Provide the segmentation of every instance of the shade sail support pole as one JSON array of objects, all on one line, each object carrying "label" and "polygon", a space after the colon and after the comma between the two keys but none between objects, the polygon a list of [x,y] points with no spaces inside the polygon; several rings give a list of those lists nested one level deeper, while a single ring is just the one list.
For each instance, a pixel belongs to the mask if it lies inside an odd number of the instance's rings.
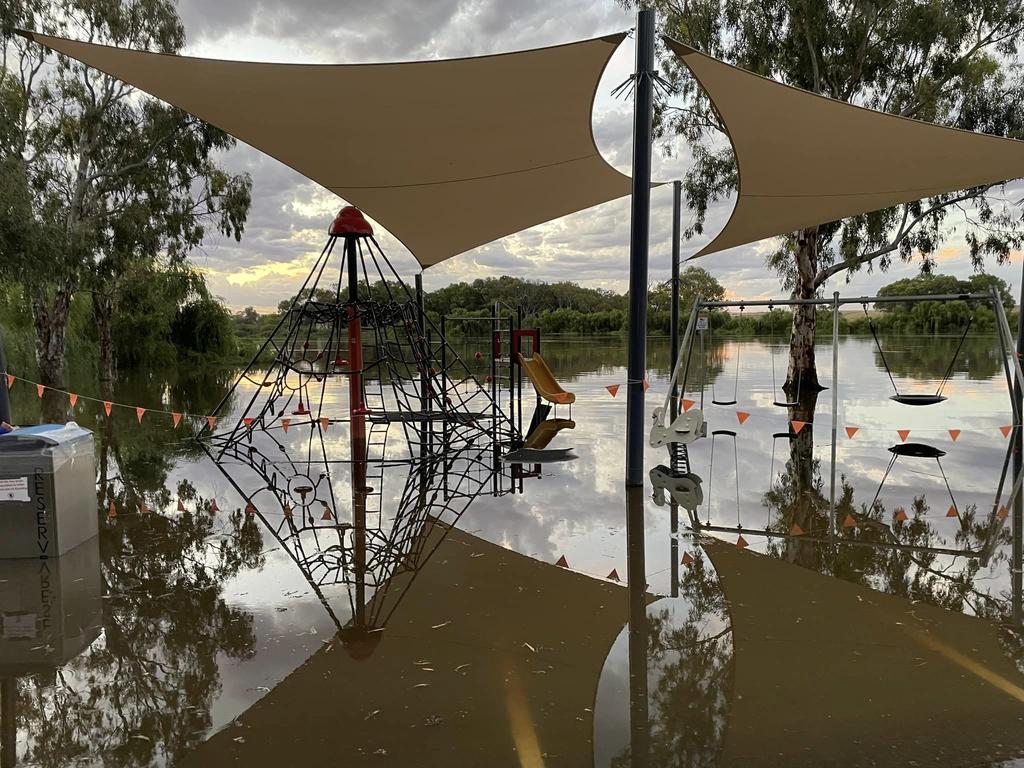
[{"label": "shade sail support pole", "polygon": [[655,16],[651,9],[639,11],[636,34],[636,58],[631,213],[629,300],[629,331],[627,377],[626,468],[626,486],[642,486],[644,481],[644,455],[645,395],[643,386],[646,373],[646,347],[648,258],[650,219],[650,195],[652,138]]},{"label": "shade sail support pole", "polygon": [[[671,369],[674,370],[678,362],[679,348],[680,297],[680,253],[681,221],[681,181],[677,180],[673,182],[672,241],[671,260],[671,326],[670,330],[671,344]],[[673,384],[671,393],[672,397],[671,415],[672,421],[676,418],[678,410],[678,386]]]},{"label": "shade sail support pole", "polygon": [[830,537],[834,536],[837,528],[836,509],[836,491],[838,408],[839,379],[838,374],[839,357],[838,353],[839,345],[839,291],[833,293],[832,316],[832,365],[831,452],[830,501],[830,522],[829,529]]},{"label": "shade sail support pole", "polygon": [[[1014,620],[1018,625],[1024,622],[1022,603],[1024,596],[1024,544],[1021,537],[1024,530],[1024,498],[1021,491],[1020,482],[1024,461],[1022,454],[1024,443],[1021,422],[1024,418],[1024,392],[1020,376],[1015,379],[1013,394],[1016,425],[1013,434],[1013,468],[1016,490],[1013,500],[1012,558],[1012,591]],[[1022,266],[1020,301],[1018,307],[1018,324],[1015,351],[1018,364],[1024,355],[1024,266]],[[997,295],[993,298],[1001,308],[1001,297]]]}]

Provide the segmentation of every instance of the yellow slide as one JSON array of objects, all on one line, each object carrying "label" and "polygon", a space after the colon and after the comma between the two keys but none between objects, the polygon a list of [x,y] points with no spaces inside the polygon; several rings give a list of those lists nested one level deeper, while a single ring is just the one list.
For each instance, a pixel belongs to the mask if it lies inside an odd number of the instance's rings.
[{"label": "yellow slide", "polygon": [[550,402],[556,404],[572,404],[575,400],[575,395],[564,390],[556,380],[541,355],[535,352],[531,358],[525,358],[522,354],[518,354],[519,361],[531,380],[538,395]]}]

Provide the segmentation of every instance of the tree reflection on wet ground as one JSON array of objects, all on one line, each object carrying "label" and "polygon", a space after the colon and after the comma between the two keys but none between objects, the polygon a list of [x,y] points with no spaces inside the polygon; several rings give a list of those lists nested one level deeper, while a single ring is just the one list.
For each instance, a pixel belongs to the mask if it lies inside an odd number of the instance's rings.
[{"label": "tree reflection on wet ground", "polygon": [[[722,342],[691,375],[686,398],[705,402],[710,437],[690,445],[686,457],[651,448],[646,465],[690,476],[687,494],[626,494],[622,485],[624,402],[605,389],[625,379],[621,341],[545,341],[545,357],[561,383],[577,395],[572,427],[554,430],[548,447],[571,450],[574,460],[496,469],[477,454],[392,462],[369,484],[344,466],[330,477],[348,500],[354,487],[375,486],[383,516],[405,532],[372,550],[389,563],[364,561],[362,602],[354,597],[355,579],[310,578],[288,537],[274,537],[266,510],[250,515],[239,467],[219,467],[189,438],[200,423],[171,427],[79,404],[74,417],[97,433],[99,540],[39,569],[0,563],[2,759],[5,765],[286,765],[325,758],[347,765],[909,765],[996,765],[1024,755],[1019,723],[1024,711],[1024,656],[1011,563],[1013,531],[1008,479],[997,497],[1010,440],[998,429],[1013,422],[994,339],[969,338],[942,404],[919,410],[890,402],[891,387],[869,338],[842,340],[838,383],[825,365],[820,378],[838,389],[836,491],[831,493],[831,390],[804,394],[794,410],[772,406],[771,347],[763,341]],[[221,400],[232,371],[201,371],[164,381],[124,380],[115,399],[201,414]],[[886,355],[902,387],[925,390],[945,372],[956,339],[888,339]],[[665,394],[668,345],[651,347],[650,408]],[[738,394],[736,406],[711,406],[710,382]],[[942,452],[894,457],[889,448],[911,442]],[[14,389],[16,413],[39,408],[35,399]],[[353,511],[340,501],[333,512],[341,521]],[[338,426],[334,447],[343,451],[344,425]]]}]

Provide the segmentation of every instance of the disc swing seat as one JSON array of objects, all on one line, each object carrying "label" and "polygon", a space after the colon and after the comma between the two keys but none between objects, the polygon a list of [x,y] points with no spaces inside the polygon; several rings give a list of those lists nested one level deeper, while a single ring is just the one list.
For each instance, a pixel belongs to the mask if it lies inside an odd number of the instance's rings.
[{"label": "disc swing seat", "polygon": [[891,446],[888,450],[892,455],[886,470],[871,503],[867,509],[871,510],[877,501],[888,477],[897,461],[900,457],[923,459],[934,459],[936,463],[951,501],[951,509],[959,516],[959,509],[947,477],[941,463],[941,458],[945,456],[946,452],[933,446],[922,443],[904,443]]},{"label": "disc swing seat", "polygon": [[797,382],[796,399],[791,401],[785,399],[785,393],[783,389],[782,393],[783,397],[777,397],[780,391],[777,384],[776,373],[776,351],[774,327],[773,306],[769,304],[769,325],[770,347],[769,351],[771,363],[772,375],[772,383],[773,405],[777,407],[788,408],[797,408],[800,404],[800,397],[802,382],[802,377],[798,377]]},{"label": "disc swing seat", "polygon": [[902,404],[916,406],[924,406],[937,404],[946,401],[947,397],[943,395],[943,391],[951,376],[955,365],[974,320],[973,312],[968,320],[952,358],[934,394],[902,393],[897,386],[881,345],[876,328],[864,303],[863,310],[884,367],[896,394],[889,399]]}]

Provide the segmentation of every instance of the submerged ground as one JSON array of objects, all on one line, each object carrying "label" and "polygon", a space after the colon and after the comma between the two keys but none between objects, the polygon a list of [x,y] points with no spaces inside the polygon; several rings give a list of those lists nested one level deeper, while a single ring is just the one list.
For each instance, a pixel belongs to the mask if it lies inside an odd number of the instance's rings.
[{"label": "submerged ground", "polygon": [[[481,455],[411,465],[402,428],[387,430],[390,463],[370,479],[357,481],[346,464],[330,471],[336,482],[370,489],[370,512],[392,523],[404,508],[441,510],[389,549],[400,562],[379,568],[389,578],[365,587],[364,602],[324,564],[302,570],[314,552],[277,537],[284,514],[247,514],[245,462],[214,463],[190,438],[202,421],[187,419],[177,430],[165,419],[79,403],[75,417],[97,433],[101,538],[61,559],[45,576],[56,624],[13,622],[39,602],[40,570],[0,561],[4,765],[288,765],[323,758],[342,765],[599,766],[652,765],[1002,765],[1024,755],[1024,652],[1011,576],[1012,522],[997,494],[1010,441],[999,428],[1013,423],[995,338],[969,338],[941,405],[914,409],[891,402],[892,388],[870,339],[841,339],[839,381],[832,381],[830,344],[818,348],[822,382],[839,390],[833,514],[831,392],[801,393],[796,412],[773,405],[772,363],[782,375],[785,354],[766,339],[710,342],[707,370],[695,363],[685,397],[704,402],[710,435],[674,461],[677,476],[688,459],[691,489],[678,505],[656,503],[652,484],[631,496],[623,490],[625,390],[613,398],[605,387],[625,382],[622,340],[544,340],[543,352],[556,376],[578,399],[547,447],[572,449],[575,460],[495,470]],[[235,375],[232,370],[197,370],[119,383],[116,402],[200,414],[212,412]],[[886,354],[901,389],[934,392],[959,339],[888,339]],[[668,378],[666,343],[652,341],[649,409],[661,403]],[[937,459],[901,456],[891,466],[893,445],[917,442],[945,452]],[[331,425],[325,445],[347,459],[347,424]],[[16,414],[38,410],[35,392],[14,388]],[[674,469],[667,450],[648,450],[647,467]],[[237,415],[256,386],[250,383],[230,403]],[[466,341],[462,353],[470,361],[488,345]],[[332,512],[340,519],[352,511],[343,499]],[[534,410],[526,392],[525,422]]]}]

